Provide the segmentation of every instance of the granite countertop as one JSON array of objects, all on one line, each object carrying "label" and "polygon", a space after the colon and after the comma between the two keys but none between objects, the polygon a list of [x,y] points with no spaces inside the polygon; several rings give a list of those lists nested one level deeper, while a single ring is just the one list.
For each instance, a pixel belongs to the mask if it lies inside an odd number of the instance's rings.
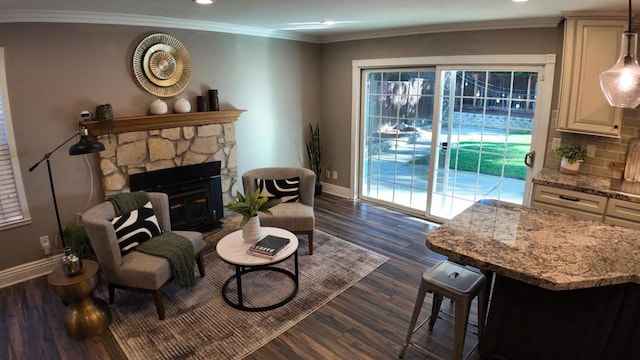
[{"label": "granite countertop", "polygon": [[572,216],[495,200],[482,200],[427,235],[427,245],[430,249],[447,256],[452,260],[551,290],[569,290],[633,282],[640,283],[640,231],[577,218]]},{"label": "granite countertop", "polygon": [[620,179],[614,179],[600,176],[583,174],[571,175],[564,174],[557,170],[547,168],[543,168],[540,172],[533,177],[533,183],[543,185],[592,194],[627,201],[640,203],[640,183],[635,183],[624,181]]}]

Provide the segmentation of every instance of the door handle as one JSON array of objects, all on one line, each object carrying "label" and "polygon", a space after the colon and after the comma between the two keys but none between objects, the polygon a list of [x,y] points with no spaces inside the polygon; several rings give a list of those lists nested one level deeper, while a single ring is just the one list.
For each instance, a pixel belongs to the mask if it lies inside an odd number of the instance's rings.
[{"label": "door handle", "polygon": [[535,151],[531,151],[526,154],[525,153],[524,161],[525,165],[531,168],[533,168],[533,166],[535,158]]}]

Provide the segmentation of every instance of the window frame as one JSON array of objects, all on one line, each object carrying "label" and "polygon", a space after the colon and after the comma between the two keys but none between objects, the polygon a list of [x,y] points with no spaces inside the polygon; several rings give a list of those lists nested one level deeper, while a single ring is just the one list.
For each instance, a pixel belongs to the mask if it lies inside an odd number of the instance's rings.
[{"label": "window frame", "polygon": [[12,175],[22,215],[22,219],[0,223],[0,231],[25,225],[32,223],[23,182],[20,167],[13,129],[6,75],[5,52],[3,47],[0,47],[0,94],[2,101],[2,105],[4,116],[0,116],[0,122],[4,121],[8,141],[9,159],[11,163]]}]

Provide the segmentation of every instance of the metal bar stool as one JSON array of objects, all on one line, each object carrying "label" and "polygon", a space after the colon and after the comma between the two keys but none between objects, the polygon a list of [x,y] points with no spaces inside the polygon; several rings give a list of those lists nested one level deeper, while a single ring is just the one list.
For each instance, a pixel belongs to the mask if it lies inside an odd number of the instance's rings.
[{"label": "metal bar stool", "polygon": [[[408,345],[412,345],[419,350],[431,356],[436,356],[410,342],[412,335],[428,321],[431,331],[437,319],[443,297],[449,298],[455,303],[454,324],[454,359],[462,359],[468,321],[471,303],[476,296],[478,297],[478,344],[482,336],[485,315],[484,305],[484,291],[486,279],[484,275],[468,269],[460,265],[447,261],[442,261],[423,273],[422,279],[406,339],[403,345],[399,358],[403,358]],[[427,292],[433,292],[433,304],[430,316],[416,327],[417,321]],[[473,351],[477,345],[476,343],[467,356]]]}]

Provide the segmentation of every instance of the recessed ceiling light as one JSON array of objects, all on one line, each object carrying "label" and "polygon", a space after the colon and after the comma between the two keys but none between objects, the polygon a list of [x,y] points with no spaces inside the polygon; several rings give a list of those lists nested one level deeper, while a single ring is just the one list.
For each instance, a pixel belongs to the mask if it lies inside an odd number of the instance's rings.
[{"label": "recessed ceiling light", "polygon": [[511,0],[514,2],[526,2],[529,0]]},{"label": "recessed ceiling light", "polygon": [[326,29],[336,25],[342,24],[355,23],[359,21],[344,21],[324,20],[326,21],[310,22],[301,22],[287,23],[285,27],[284,27],[279,30],[305,30]]},{"label": "recessed ceiling light", "polygon": [[215,1],[213,0],[192,0],[198,4],[211,4]]}]

